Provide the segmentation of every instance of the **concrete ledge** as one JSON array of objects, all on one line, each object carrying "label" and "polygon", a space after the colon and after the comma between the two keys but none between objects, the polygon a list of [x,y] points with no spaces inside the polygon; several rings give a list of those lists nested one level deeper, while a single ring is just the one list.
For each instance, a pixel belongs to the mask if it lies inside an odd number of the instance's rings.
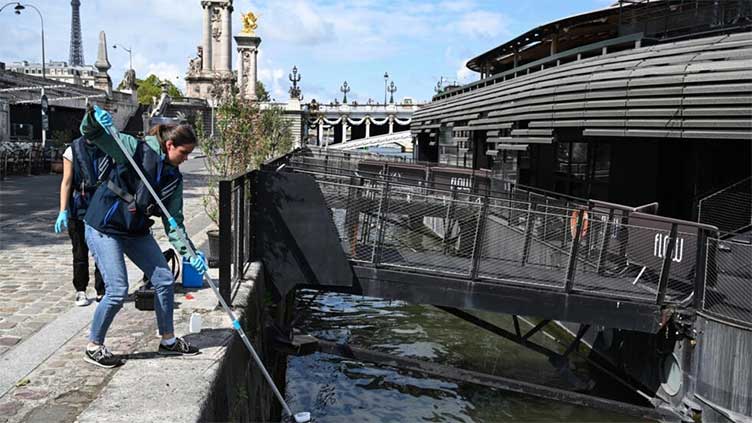
[{"label": "concrete ledge", "polygon": [[[231,345],[241,342],[232,329],[231,320],[223,310],[217,307],[217,301],[211,289],[206,287],[191,294],[196,300],[180,302],[175,311],[175,330],[201,349],[201,354],[190,357],[161,357],[154,352],[155,337],[150,334],[143,337],[134,352],[126,356],[128,360],[113,376],[101,392],[78,417],[78,422],[185,421],[202,421],[206,403],[212,396],[212,391],[221,369],[225,367]],[[233,301],[239,318],[243,318],[245,308],[260,266],[256,265],[248,273],[249,280],[242,282]],[[197,334],[186,334],[191,313],[199,313],[203,319],[202,331]]]}]

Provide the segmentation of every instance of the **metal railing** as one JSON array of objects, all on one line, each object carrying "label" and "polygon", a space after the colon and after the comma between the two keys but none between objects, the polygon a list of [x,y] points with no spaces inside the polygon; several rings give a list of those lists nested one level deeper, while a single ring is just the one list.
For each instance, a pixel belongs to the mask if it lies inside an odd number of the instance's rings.
[{"label": "metal railing", "polygon": [[707,292],[702,303],[702,309],[705,313],[739,324],[752,328],[752,243],[744,242],[709,239],[707,248],[708,262],[714,264],[708,267],[706,280]]},{"label": "metal railing", "polygon": [[697,210],[699,222],[717,226],[724,236],[730,236],[752,230],[752,177],[748,177],[725,188],[702,198],[698,202]]},{"label": "metal railing", "polygon": [[523,284],[659,304],[693,304],[695,295],[703,293],[706,239],[718,230],[713,227],[635,212],[625,213],[616,208],[570,208],[475,194],[455,188],[449,191],[404,184],[387,177],[356,183],[319,178],[318,183],[329,208],[345,252],[352,261],[378,266],[464,278]]},{"label": "metal railing", "polygon": [[[507,191],[479,190],[474,183],[457,185],[409,178],[402,175],[356,171],[358,163],[347,158],[322,167],[309,161],[295,161],[292,154],[265,163],[265,169],[306,173],[316,179],[346,255],[354,263],[466,279],[531,286],[593,296],[608,297],[629,301],[691,308],[743,325],[752,326],[752,243],[721,240],[716,226],[656,216],[642,211],[655,210],[656,203],[636,208],[542,192],[527,191],[510,183],[498,185]],[[253,258],[252,194],[256,189],[256,172],[252,172],[220,182],[220,290],[228,299],[233,286],[242,280],[246,268]]]},{"label": "metal railing", "polygon": [[248,172],[231,178],[223,179],[218,182],[219,258],[219,292],[228,305],[232,305],[235,290],[243,280],[253,258],[253,229],[252,214],[254,185],[256,177],[256,172]]}]

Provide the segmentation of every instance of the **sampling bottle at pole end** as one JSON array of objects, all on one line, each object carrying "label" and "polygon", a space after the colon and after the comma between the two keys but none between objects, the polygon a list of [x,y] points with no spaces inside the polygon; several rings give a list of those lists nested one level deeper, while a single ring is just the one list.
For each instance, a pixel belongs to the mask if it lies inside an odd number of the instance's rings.
[{"label": "sampling bottle at pole end", "polygon": [[311,416],[309,412],[299,412],[294,415],[294,419],[296,423],[305,423],[310,422],[311,418]]}]

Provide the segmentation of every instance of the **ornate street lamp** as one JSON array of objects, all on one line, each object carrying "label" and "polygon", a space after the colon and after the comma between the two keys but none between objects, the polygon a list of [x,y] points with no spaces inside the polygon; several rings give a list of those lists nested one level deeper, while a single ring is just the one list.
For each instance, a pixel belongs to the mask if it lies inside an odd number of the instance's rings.
[{"label": "ornate street lamp", "polygon": [[397,91],[397,88],[393,81],[391,81],[390,86],[389,84],[388,90],[390,94],[390,104],[394,103],[393,93]]},{"label": "ornate street lamp", "polygon": [[114,44],[113,47],[113,49],[117,49],[119,47],[123,50],[127,52],[129,55],[129,69],[132,69],[132,53],[131,49],[127,48],[124,46],[120,44]]},{"label": "ornate street lamp", "polygon": [[291,98],[302,100],[301,91],[297,84],[301,81],[301,76],[298,72],[297,66],[294,66],[291,74],[289,74],[288,78],[293,84],[289,91]]},{"label": "ornate street lamp", "polygon": [[45,62],[45,46],[44,27],[44,23],[41,12],[34,5],[30,4],[22,4],[19,2],[10,2],[0,7],[0,12],[8,6],[15,3],[14,11],[15,9],[15,14],[20,15],[22,10],[25,10],[26,7],[30,7],[35,10],[40,19],[41,29],[42,63],[42,75],[43,79],[46,79]]},{"label": "ornate street lamp", "polygon": [[340,88],[340,91],[343,92],[344,96],[343,97],[343,104],[347,104],[347,93],[350,92],[350,88],[346,80]]}]

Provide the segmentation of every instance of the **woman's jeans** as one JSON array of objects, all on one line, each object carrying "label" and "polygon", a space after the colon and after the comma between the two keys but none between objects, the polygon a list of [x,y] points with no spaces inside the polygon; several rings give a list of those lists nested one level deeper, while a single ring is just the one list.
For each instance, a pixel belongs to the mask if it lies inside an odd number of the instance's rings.
[{"label": "woman's jeans", "polygon": [[103,344],[108,329],[114,317],[121,308],[128,294],[128,280],[125,261],[125,255],[148,276],[155,289],[155,311],[160,335],[174,333],[173,320],[174,296],[173,286],[174,278],[158,244],[150,234],[139,236],[127,236],[109,235],[98,231],[87,224],[85,228],[85,237],[89,248],[103,276],[106,292],[94,313],[89,340],[97,344]]}]

